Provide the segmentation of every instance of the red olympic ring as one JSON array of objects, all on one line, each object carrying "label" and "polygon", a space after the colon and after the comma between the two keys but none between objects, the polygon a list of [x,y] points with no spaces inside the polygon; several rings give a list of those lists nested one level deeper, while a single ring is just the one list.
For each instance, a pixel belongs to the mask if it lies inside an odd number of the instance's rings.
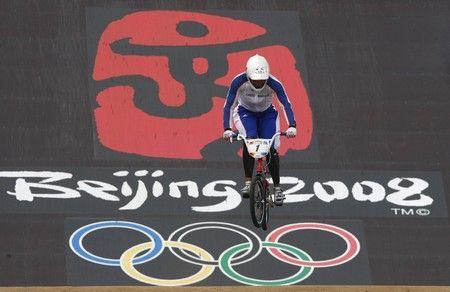
[{"label": "red olympic ring", "polygon": [[346,251],[341,255],[331,259],[319,261],[306,261],[291,257],[280,250],[275,248],[268,248],[268,251],[276,258],[282,261],[296,266],[317,267],[329,267],[339,265],[349,261],[357,255],[360,249],[360,245],[359,242],[355,236],[349,232],[336,226],[320,223],[296,223],[292,224],[286,225],[274,230],[267,236],[266,241],[269,242],[277,243],[282,236],[292,231],[308,229],[321,230],[333,233],[344,239],[347,245]]}]

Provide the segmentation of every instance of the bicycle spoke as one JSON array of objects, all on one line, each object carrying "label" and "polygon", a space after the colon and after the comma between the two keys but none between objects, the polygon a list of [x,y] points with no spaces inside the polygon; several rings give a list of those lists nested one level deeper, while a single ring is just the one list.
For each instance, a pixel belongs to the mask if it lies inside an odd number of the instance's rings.
[{"label": "bicycle spoke", "polygon": [[250,208],[252,220],[256,227],[261,227],[261,224],[263,224],[266,212],[266,202],[264,197],[265,195],[263,179],[261,176],[256,176],[252,182],[250,194]]}]

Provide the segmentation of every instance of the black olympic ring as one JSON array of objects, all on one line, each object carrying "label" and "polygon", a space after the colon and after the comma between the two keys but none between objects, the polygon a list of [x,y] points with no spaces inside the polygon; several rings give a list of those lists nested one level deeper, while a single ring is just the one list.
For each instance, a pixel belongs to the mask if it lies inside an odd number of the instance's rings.
[{"label": "black olympic ring", "polygon": [[[228,230],[241,235],[250,243],[250,247],[246,252],[239,256],[232,259],[231,261],[231,265],[238,265],[250,261],[258,256],[262,250],[262,243],[258,235],[248,229],[238,225],[222,222],[199,222],[186,225],[176,230],[169,236],[168,241],[174,241],[181,242],[184,236],[194,231],[206,229],[219,229]],[[188,253],[182,249],[173,248],[169,246],[169,248],[174,255],[183,260],[198,265],[210,265],[219,266],[219,260],[203,260]],[[185,231],[186,229],[190,230]]]}]

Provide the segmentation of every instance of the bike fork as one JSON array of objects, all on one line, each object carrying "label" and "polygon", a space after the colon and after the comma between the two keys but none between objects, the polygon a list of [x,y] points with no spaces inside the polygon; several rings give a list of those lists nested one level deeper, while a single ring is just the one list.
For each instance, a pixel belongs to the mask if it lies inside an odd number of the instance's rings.
[{"label": "bike fork", "polygon": [[257,160],[256,171],[258,174],[263,174],[264,180],[264,187],[266,195],[267,196],[263,199],[268,203],[269,208],[274,206],[274,204],[271,193],[269,183],[265,177],[266,175],[266,170],[264,166],[264,159],[262,158],[260,158]]},{"label": "bike fork", "polygon": [[257,173],[263,173],[264,169],[263,171],[263,159],[261,158],[260,157],[257,161],[257,165],[256,169]]}]

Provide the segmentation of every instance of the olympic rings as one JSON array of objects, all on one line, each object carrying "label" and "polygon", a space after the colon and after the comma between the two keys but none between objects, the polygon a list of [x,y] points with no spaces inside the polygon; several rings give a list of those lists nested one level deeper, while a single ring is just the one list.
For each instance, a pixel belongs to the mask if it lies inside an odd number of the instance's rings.
[{"label": "olympic rings", "polygon": [[[262,280],[244,276],[236,272],[231,265],[231,260],[235,254],[249,248],[248,242],[231,247],[222,254],[219,260],[220,262],[220,268],[222,272],[230,278],[245,285],[263,286],[274,285],[272,286],[283,285],[291,285],[302,281],[309,277],[315,268],[302,266],[299,272],[290,277],[276,280]],[[312,258],[305,252],[295,247],[286,244],[278,243],[263,242],[262,246],[266,248],[270,247],[274,247],[291,253],[303,260],[308,261],[312,261]]]},{"label": "olympic rings", "polygon": [[70,239],[70,247],[77,255],[86,260],[97,264],[111,266],[120,266],[120,259],[113,259],[97,256],[91,253],[84,248],[82,241],[86,235],[96,230],[108,228],[123,228],[135,230],[148,236],[154,243],[153,247],[146,253],[136,258],[133,262],[133,264],[141,264],[149,261],[157,257],[163,251],[163,240],[160,234],[148,227],[144,225],[132,222],[122,221],[105,221],[101,222],[93,223],[80,228],[73,233]]},{"label": "olympic rings", "polygon": [[280,251],[279,249],[269,248],[268,251],[276,258],[287,263],[298,266],[317,267],[329,267],[339,265],[349,261],[356,256],[359,252],[360,247],[359,242],[354,235],[347,231],[338,227],[331,225],[320,223],[298,223],[294,224],[286,225],[272,231],[267,237],[265,241],[276,243],[284,235],[292,231],[297,230],[311,229],[327,231],[335,234],[344,239],[347,245],[346,251],[341,255],[332,259],[319,261],[307,261],[293,258]]},{"label": "olympic rings", "polygon": [[[213,273],[216,267],[229,278],[240,283],[250,285],[290,285],[303,281],[310,276],[316,267],[330,267],[346,263],[356,257],[360,250],[360,245],[358,239],[348,231],[333,225],[318,223],[298,223],[281,226],[270,233],[264,242],[253,232],[241,226],[223,222],[199,222],[186,225],[176,230],[169,237],[165,242],[160,234],[151,228],[141,224],[125,221],[104,221],[86,225],[76,230],[71,236],[69,240],[70,247],[75,254],[86,260],[100,265],[111,266],[119,266],[127,275],[136,280],[143,283],[162,286],[175,286],[190,285],[206,279]],[[85,249],[83,245],[83,240],[86,236],[94,231],[107,228],[123,228],[135,230],[146,235],[151,241],[132,246],[124,252],[119,259],[111,259],[95,255]],[[305,229],[320,230],[335,234],[345,240],[347,246],[344,253],[332,259],[318,261],[314,261],[308,253],[294,246],[278,242],[281,237],[293,231]],[[279,260],[295,266],[300,266],[299,271],[293,275],[288,277],[274,280],[257,279],[239,274],[233,266],[251,261],[261,253],[262,248],[266,248],[270,254]],[[174,255],[183,261],[202,266],[199,271],[188,277],[176,279],[164,279],[147,276],[138,271],[135,266],[153,260],[161,254],[166,246]],[[231,247],[222,252],[217,260],[210,253],[200,247],[181,241],[192,232],[205,229],[217,229],[231,231],[245,238],[247,242],[241,243]],[[137,257],[137,255],[147,250],[147,252]]]},{"label": "olympic rings", "polygon": [[[122,270],[131,277],[143,283],[161,286],[180,286],[193,284],[205,279],[211,275],[215,268],[210,265],[204,265],[199,272],[189,277],[171,280],[154,278],[145,275],[141,273],[134,267],[133,260],[137,254],[145,250],[153,248],[153,243],[147,242],[132,247],[123,253],[120,261]],[[213,261],[213,256],[203,249],[194,245],[188,243],[180,242],[164,241],[164,245],[166,246],[189,250],[199,255],[203,259],[209,261]]]},{"label": "olympic rings", "polygon": [[[236,265],[250,261],[258,256],[262,250],[262,244],[260,238],[253,232],[241,226],[229,223],[219,222],[200,222],[198,223],[189,224],[176,230],[169,236],[168,240],[180,242],[186,235],[194,231],[205,229],[220,229],[232,231],[241,235],[249,242],[250,246],[245,253],[234,259],[231,264]],[[215,260],[205,261],[197,258],[185,252],[184,249],[179,249],[180,253],[169,246],[169,248],[173,254],[182,260],[199,265],[206,265],[204,264],[219,266],[219,261]],[[177,235],[179,238],[174,239]],[[191,230],[184,231],[189,228]]]}]

